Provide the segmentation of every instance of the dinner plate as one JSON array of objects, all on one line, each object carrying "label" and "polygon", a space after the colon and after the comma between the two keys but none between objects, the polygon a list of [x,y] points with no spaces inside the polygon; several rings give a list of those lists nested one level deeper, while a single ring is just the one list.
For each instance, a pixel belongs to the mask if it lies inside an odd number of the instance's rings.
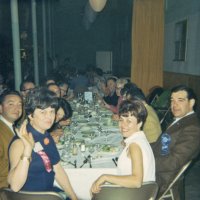
[{"label": "dinner plate", "polygon": [[81,133],[82,132],[90,131],[91,129],[91,127],[87,126],[82,126],[80,129]]},{"label": "dinner plate", "polygon": [[102,145],[101,148],[100,153],[111,154],[115,154],[119,152],[119,148],[116,146],[108,144],[104,144],[106,145]]}]

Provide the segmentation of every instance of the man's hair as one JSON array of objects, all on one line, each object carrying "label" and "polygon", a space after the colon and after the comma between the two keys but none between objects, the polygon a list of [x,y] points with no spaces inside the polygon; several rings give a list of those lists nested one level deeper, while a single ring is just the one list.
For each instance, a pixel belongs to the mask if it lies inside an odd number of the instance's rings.
[{"label": "man's hair", "polygon": [[58,87],[61,87],[65,85],[65,84],[69,86],[69,85],[68,81],[62,80],[63,81],[59,81],[57,84]]},{"label": "man's hair", "polygon": [[18,91],[12,90],[4,90],[2,94],[0,96],[0,103],[1,105],[4,101],[6,97],[6,96],[10,95],[14,95],[19,96],[22,100],[22,97]]},{"label": "man's hair", "polygon": [[40,109],[45,109],[49,107],[55,108],[56,111],[58,107],[58,100],[54,92],[51,91],[44,87],[39,87],[41,88],[36,88],[30,91],[27,96],[25,103],[25,110],[27,115],[32,114],[37,108]]},{"label": "man's hair", "polygon": [[188,101],[189,100],[194,99],[195,101],[195,103],[193,107],[194,111],[196,109],[197,101],[197,97],[192,88],[189,87],[185,85],[178,85],[174,87],[171,89],[171,94],[174,93],[181,91],[185,91],[187,94]]},{"label": "man's hair", "polygon": [[178,85],[176,86],[171,89],[171,93],[179,92],[180,91],[185,91],[187,93],[187,97],[189,100],[192,99],[196,100],[197,99],[196,95],[193,90],[194,89],[187,87],[189,86],[183,85]]},{"label": "man's hair", "polygon": [[31,80],[24,80],[20,85],[20,91],[24,91],[25,88],[24,87],[26,83],[31,83],[36,84]]},{"label": "man's hair", "polygon": [[117,79],[118,78],[112,77],[108,77],[106,81],[106,83],[109,83],[107,82],[111,80],[116,83]]},{"label": "man's hair", "polygon": [[68,101],[62,98],[58,98],[58,109],[61,108],[62,108],[64,112],[64,116],[60,121],[68,119],[72,117],[73,111],[70,104],[67,102]]},{"label": "man's hair", "polygon": [[131,115],[132,116],[136,117],[138,123],[142,122],[144,124],[145,121],[147,117],[147,111],[143,103],[141,102],[143,101],[135,100],[127,100],[123,101],[120,105],[119,110],[119,116],[128,117],[129,112]]}]

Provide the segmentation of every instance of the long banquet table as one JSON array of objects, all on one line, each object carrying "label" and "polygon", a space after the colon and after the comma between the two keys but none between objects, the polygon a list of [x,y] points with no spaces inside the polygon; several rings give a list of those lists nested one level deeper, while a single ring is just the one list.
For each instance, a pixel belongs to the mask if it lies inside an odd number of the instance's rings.
[{"label": "long banquet table", "polygon": [[57,147],[61,156],[62,164],[68,175],[73,188],[75,192],[80,200],[91,200],[90,189],[92,184],[100,175],[105,174],[117,174],[116,162],[117,164],[117,158],[121,151],[122,147],[121,145],[122,137],[119,131],[118,124],[111,120],[111,112],[107,110],[102,109],[98,104],[93,104],[81,103],[74,100],[71,104],[74,111],[72,120],[72,124],[64,129],[64,134],[59,143]]}]

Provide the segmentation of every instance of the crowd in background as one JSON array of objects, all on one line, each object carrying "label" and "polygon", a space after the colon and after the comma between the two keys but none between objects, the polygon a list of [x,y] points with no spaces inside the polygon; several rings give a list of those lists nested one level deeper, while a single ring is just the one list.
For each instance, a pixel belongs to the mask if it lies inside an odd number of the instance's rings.
[{"label": "crowd in background", "polygon": [[[26,189],[28,190],[33,189],[32,182],[31,176],[33,172],[28,171],[32,156],[38,162],[38,155],[31,153],[37,140],[43,144],[52,164],[53,168],[49,168],[45,164],[44,172],[49,171],[55,171],[55,177],[70,198],[76,200],[77,198],[73,190],[67,177],[59,163],[60,158],[56,149],[55,145],[63,134],[63,127],[70,125],[73,112],[69,102],[87,91],[91,91],[95,100],[105,109],[112,111],[112,119],[119,122],[120,131],[124,138],[123,143],[125,147],[119,160],[119,167],[123,174],[117,176],[109,175],[102,175],[93,184],[91,190],[94,194],[100,192],[100,187],[103,183],[108,182],[126,187],[140,187],[143,182],[150,181],[157,181],[160,188],[158,196],[162,194],[178,171],[184,164],[198,155],[200,143],[200,125],[198,120],[194,111],[196,104],[196,97],[192,89],[182,85],[175,87],[169,92],[160,87],[156,87],[150,95],[146,96],[140,88],[128,78],[118,77],[111,75],[104,74],[100,68],[89,67],[85,70],[80,69],[60,70],[45,77],[40,86],[35,85],[34,81],[28,78],[22,81],[20,87],[20,91],[15,91],[10,84],[9,85],[1,74],[0,77],[0,135],[4,143],[1,147],[5,147],[0,152],[4,152],[0,159],[0,168],[5,170],[0,172],[0,187],[8,187],[8,182],[14,190]],[[165,91],[165,112],[160,116],[155,103]],[[49,113],[50,119],[42,124],[39,120],[45,111]],[[53,138],[55,144],[49,148],[54,150],[56,154],[51,154],[46,147]],[[180,188],[176,186],[176,199],[184,199],[180,195]],[[170,125],[164,128],[162,124],[165,119],[169,120]],[[10,157],[5,153],[10,146],[9,145],[12,140]],[[38,134],[38,129],[46,135],[42,140]],[[46,175],[47,182],[51,185],[54,174],[52,174],[51,179]],[[13,152],[16,152],[16,145],[18,148],[19,157],[15,157]],[[20,176],[24,177],[21,181],[16,183],[16,179]],[[15,129],[13,125],[20,130],[17,138]],[[63,176],[67,181],[65,184],[60,176]],[[9,160],[10,158],[11,172],[9,174]],[[26,173],[22,170],[22,166],[26,168]],[[21,150],[19,146],[25,146]],[[38,190],[38,187],[34,187],[34,190]],[[29,169],[34,171],[33,166]],[[191,144],[193,148],[188,149]],[[20,160],[25,163],[19,163]],[[183,139],[180,134],[184,135]],[[22,141],[17,143],[16,140]],[[8,172],[9,178],[7,183]],[[27,132],[31,131],[31,135]],[[123,163],[127,164],[125,167]]]}]

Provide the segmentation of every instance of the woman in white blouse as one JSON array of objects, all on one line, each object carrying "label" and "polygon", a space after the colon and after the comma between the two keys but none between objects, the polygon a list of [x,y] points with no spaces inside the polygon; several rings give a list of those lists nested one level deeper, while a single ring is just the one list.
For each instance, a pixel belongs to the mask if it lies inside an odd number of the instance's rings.
[{"label": "woman in white blouse", "polygon": [[123,187],[132,188],[140,188],[143,182],[151,181],[155,181],[155,161],[153,153],[151,148],[147,140],[143,131],[141,131],[141,128],[144,123],[147,116],[147,112],[142,102],[140,101],[129,101],[127,100],[122,102],[119,109],[119,127],[122,134],[124,138],[125,147],[122,152],[118,160],[118,175],[114,175],[104,174],[99,177],[93,184],[91,188],[91,193],[98,193],[101,189],[101,185],[107,182],[113,184],[119,185]]}]

